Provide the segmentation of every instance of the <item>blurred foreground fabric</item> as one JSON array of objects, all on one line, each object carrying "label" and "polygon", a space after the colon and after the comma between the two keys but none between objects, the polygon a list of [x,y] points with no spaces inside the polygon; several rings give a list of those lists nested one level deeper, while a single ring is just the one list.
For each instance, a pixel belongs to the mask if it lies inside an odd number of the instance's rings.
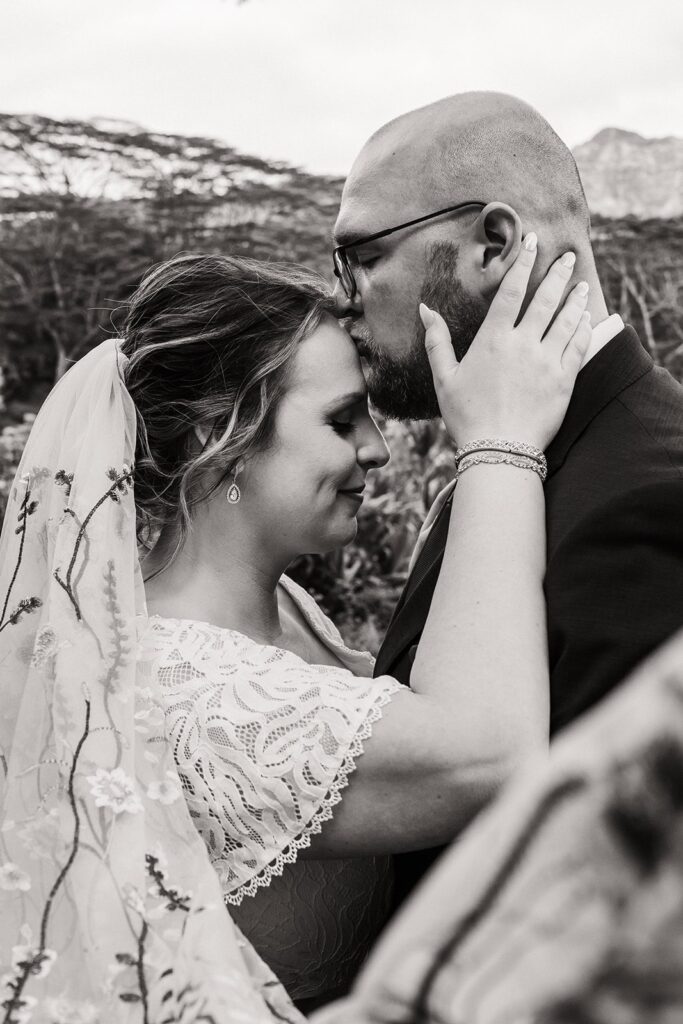
[{"label": "blurred foreground fabric", "polygon": [[526,770],[443,857],[384,936],[348,999],[314,1015],[315,1024],[662,1024],[683,1022],[683,630],[643,665],[612,696],[579,721],[552,746],[550,759]]}]

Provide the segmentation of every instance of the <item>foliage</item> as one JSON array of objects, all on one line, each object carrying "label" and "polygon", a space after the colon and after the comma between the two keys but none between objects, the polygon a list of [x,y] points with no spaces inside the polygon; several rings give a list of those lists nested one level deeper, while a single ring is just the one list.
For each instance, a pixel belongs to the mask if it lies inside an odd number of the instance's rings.
[{"label": "foliage", "polygon": [[222,223],[214,218],[214,201],[166,194],[161,188],[153,200],[115,203],[76,199],[72,196],[43,197],[31,213],[0,218],[0,353],[5,379],[6,402],[28,400],[38,404],[53,382],[63,374],[70,364],[114,331],[117,313],[148,268],[180,251],[240,252],[257,257],[323,264],[320,235],[314,241],[307,226],[291,231],[274,219],[272,223]]},{"label": "foliage", "polygon": [[683,380],[683,218],[667,220],[641,220],[632,217],[613,221],[595,218],[593,225],[593,245],[607,305],[610,312],[619,312],[625,321],[633,325],[655,361],[666,368],[679,380]]},{"label": "foliage", "polygon": [[0,433],[0,518],[3,517],[14,478],[25,445],[35,418],[35,414],[25,414],[21,423],[7,425]]}]

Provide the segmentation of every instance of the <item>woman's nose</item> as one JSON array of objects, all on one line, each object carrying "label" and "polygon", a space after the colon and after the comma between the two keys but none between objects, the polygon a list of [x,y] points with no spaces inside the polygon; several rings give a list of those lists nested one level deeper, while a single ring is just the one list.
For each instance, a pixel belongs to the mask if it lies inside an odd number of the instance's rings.
[{"label": "woman's nose", "polygon": [[390,451],[382,434],[378,427],[373,423],[372,429],[370,434],[358,451],[358,463],[366,469],[380,468],[386,465],[390,459]]}]

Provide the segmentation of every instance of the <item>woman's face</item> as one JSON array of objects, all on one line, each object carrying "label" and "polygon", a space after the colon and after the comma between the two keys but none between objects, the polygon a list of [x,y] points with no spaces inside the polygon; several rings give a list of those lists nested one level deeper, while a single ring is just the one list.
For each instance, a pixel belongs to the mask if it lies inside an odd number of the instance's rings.
[{"label": "woman's face", "polygon": [[249,458],[238,481],[242,494],[241,507],[261,528],[291,555],[326,552],[354,539],[368,469],[384,466],[390,457],[383,437],[368,410],[366,386],[355,345],[347,333],[329,316],[298,347],[291,370],[288,389],[277,410],[273,438],[268,449]]}]

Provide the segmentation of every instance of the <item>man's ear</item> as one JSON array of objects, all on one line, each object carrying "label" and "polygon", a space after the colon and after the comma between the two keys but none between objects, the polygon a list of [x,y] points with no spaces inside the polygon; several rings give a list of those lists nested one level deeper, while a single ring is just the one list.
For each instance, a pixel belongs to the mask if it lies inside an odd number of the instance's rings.
[{"label": "man's ear", "polygon": [[523,236],[521,219],[513,208],[501,202],[491,202],[481,211],[474,225],[476,235],[479,269],[485,277],[482,283],[482,292],[493,292],[497,290],[502,280],[514,261],[521,247]]}]

